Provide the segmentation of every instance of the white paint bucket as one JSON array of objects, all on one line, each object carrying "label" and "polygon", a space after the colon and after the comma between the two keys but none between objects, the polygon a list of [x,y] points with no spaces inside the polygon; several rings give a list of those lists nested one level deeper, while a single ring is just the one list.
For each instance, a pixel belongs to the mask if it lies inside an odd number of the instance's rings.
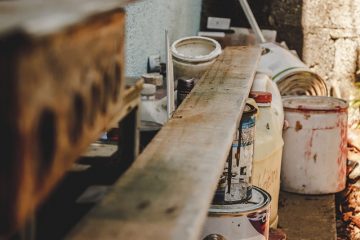
[{"label": "white paint bucket", "polygon": [[283,132],[284,145],[283,154],[281,176],[281,186],[283,190],[291,192],[307,194],[323,194],[339,192],[345,188],[346,178],[347,138],[347,112],[348,104],[344,100],[328,97],[293,96],[283,98],[283,102],[285,113],[285,119],[288,123],[288,127]]},{"label": "white paint bucket", "polygon": [[280,91],[281,95],[299,95],[322,96],[328,96],[328,92],[326,84],[322,78],[307,66],[295,55],[288,50],[274,43],[264,43],[260,45],[265,49],[264,53],[261,57],[259,64],[259,70],[271,74],[273,79],[277,84]]},{"label": "white paint bucket", "polygon": [[189,37],[182,38],[174,42],[171,47],[172,57],[173,55],[174,72],[174,76],[175,80],[181,77],[189,78],[193,78],[196,80],[200,79],[204,72],[214,63],[216,59],[221,53],[221,46],[217,41],[210,38],[204,37],[193,36]]},{"label": "white paint bucket", "polygon": [[213,205],[210,207],[208,217],[204,226],[203,232],[200,239],[205,240],[225,239],[226,240],[267,240],[269,237],[269,211],[271,199],[270,195],[266,191],[254,186],[252,189],[252,197],[248,202],[240,204],[218,205]]}]

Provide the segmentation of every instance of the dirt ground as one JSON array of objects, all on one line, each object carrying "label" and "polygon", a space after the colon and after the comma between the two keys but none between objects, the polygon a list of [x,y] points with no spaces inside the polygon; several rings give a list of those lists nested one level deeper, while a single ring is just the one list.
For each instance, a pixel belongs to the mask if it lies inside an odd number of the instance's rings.
[{"label": "dirt ground", "polygon": [[347,187],[344,191],[339,193],[336,195],[337,217],[337,240],[346,240],[350,239],[353,240],[360,239],[360,151],[357,147],[353,146],[349,146],[348,159],[348,172]]}]

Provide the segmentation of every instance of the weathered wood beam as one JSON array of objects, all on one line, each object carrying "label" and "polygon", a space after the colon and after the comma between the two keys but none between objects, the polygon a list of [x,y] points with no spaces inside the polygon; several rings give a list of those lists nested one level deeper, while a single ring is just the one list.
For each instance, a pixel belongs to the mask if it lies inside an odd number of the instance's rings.
[{"label": "weathered wood beam", "polygon": [[128,239],[137,240],[144,239],[181,240],[185,239],[192,240],[198,239],[211,201],[236,131],[241,118],[244,105],[251,87],[261,50],[255,47],[234,47],[226,49],[210,69],[197,84],[175,113],[173,117],[162,129],[129,169],[119,180],[100,204],[91,211],[67,238],[76,240],[89,239]]}]

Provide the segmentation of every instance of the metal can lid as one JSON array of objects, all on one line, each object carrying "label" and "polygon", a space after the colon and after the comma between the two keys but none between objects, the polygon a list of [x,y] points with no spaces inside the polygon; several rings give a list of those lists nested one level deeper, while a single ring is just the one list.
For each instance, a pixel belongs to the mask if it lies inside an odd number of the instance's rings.
[{"label": "metal can lid", "polygon": [[243,116],[244,117],[248,117],[257,113],[257,109],[255,108],[256,107],[248,103],[247,102],[244,108],[242,117]]},{"label": "metal can lid", "polygon": [[144,83],[143,86],[143,90],[142,88],[141,95],[144,96],[150,96],[155,95],[156,91],[156,85],[152,84],[150,84]]},{"label": "metal can lid", "polygon": [[348,104],[345,100],[337,98],[332,97],[318,96],[287,96],[282,98],[284,108],[291,109],[302,109],[306,110],[323,111],[340,111],[347,110],[348,106]]},{"label": "metal can lid", "polygon": [[242,203],[233,204],[219,205],[211,205],[209,212],[210,215],[230,215],[231,213],[231,216],[238,215],[242,215],[263,209],[269,205],[271,201],[271,197],[269,193],[268,193],[264,190],[258,187],[254,186],[253,185],[252,191],[252,195],[251,199],[246,202]]},{"label": "metal can lid", "polygon": [[182,77],[178,78],[178,88],[183,88],[190,89],[190,90],[194,87],[195,83],[194,78],[191,78]]},{"label": "metal can lid", "polygon": [[256,102],[257,103],[271,103],[272,99],[272,95],[271,92],[259,91],[251,91],[249,95],[249,97],[254,99]]}]

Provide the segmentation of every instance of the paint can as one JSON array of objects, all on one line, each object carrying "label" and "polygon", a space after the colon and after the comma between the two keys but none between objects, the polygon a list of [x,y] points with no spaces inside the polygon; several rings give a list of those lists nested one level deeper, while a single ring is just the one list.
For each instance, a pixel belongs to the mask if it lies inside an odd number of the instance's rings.
[{"label": "paint can", "polygon": [[179,106],[186,97],[191,91],[193,88],[195,84],[194,79],[192,78],[180,78],[176,81],[178,82],[177,87],[177,97],[176,101],[177,103],[177,107]]},{"label": "paint can", "polygon": [[269,236],[269,221],[271,196],[266,191],[254,186],[252,189],[252,196],[250,200],[246,202],[238,204],[218,205],[211,205],[208,214],[201,237],[202,240],[213,240],[217,239],[228,240],[268,240]]},{"label": "paint can", "polygon": [[283,131],[284,144],[281,175],[281,186],[283,190],[291,192],[306,194],[324,194],[333,193],[341,191],[345,188],[346,178],[347,142],[347,111],[348,105],[346,101],[340,99],[328,97],[308,96],[292,96],[283,98],[283,102],[285,113],[285,119],[288,124],[287,128]]},{"label": "paint can", "polygon": [[221,204],[240,203],[251,198],[252,188],[250,184],[251,179],[254,148],[255,124],[255,120],[257,109],[252,105],[247,103],[245,106],[238,130],[236,133],[230,152],[217,188],[213,202],[215,204]]},{"label": "paint can", "polygon": [[327,96],[328,92],[326,84],[324,80],[299,59],[299,57],[281,46],[274,43],[262,43],[261,46],[266,50],[260,59],[258,70],[271,74],[273,80],[277,85],[282,96],[283,95],[299,95],[322,96]]}]

